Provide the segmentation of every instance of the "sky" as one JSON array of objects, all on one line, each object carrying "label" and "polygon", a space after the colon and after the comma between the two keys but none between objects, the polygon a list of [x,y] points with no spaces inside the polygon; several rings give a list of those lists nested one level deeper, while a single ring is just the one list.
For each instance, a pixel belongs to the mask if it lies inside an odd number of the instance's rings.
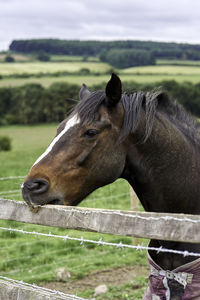
[{"label": "sky", "polygon": [[200,44],[200,0],[90,0],[0,0],[0,50],[7,50],[10,44],[13,39],[50,38],[90,40],[123,40],[127,39],[136,40],[149,40],[158,41],[195,43]]}]

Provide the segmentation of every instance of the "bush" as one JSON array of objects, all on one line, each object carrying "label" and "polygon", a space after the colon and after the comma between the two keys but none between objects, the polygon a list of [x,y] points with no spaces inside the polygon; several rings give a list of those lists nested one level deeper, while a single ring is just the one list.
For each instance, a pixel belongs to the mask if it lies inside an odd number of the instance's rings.
[{"label": "bush", "polygon": [[[66,115],[76,103],[76,100],[79,93],[80,87],[79,85],[70,84],[65,82],[57,82],[46,88],[45,88],[38,84],[31,84],[18,87],[8,87],[0,88],[0,125],[17,124],[31,124],[55,122],[61,122],[66,116]],[[182,104],[193,114],[200,117],[200,83],[194,84],[189,82],[179,83],[175,81],[164,81],[156,83],[157,86],[161,86],[170,93],[173,98],[177,100]],[[123,91],[131,92],[139,90],[148,91],[155,89],[155,83],[144,84],[133,82],[123,82]],[[101,90],[105,88],[105,83],[99,83],[101,84],[90,86],[91,91],[97,90]]]},{"label": "bush", "polygon": [[6,61],[4,62],[15,62],[15,58],[13,56],[9,55],[7,55],[4,60]]},{"label": "bush", "polygon": [[49,55],[45,53],[41,53],[43,52],[39,53],[37,56],[37,59],[40,61],[46,62],[50,61],[51,58],[50,55]]},{"label": "bush", "polygon": [[79,72],[79,74],[84,75],[86,75],[90,74],[90,70],[87,68],[81,68]]},{"label": "bush", "polygon": [[0,136],[0,151],[10,151],[11,149],[11,138],[7,136]]}]

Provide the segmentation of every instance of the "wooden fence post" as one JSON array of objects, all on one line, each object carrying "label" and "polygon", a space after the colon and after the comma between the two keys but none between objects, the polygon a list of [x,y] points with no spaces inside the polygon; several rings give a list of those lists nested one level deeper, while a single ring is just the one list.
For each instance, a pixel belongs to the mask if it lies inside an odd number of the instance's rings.
[{"label": "wooden fence post", "polygon": [[[135,211],[139,211],[139,200],[135,192],[132,187],[131,185],[130,188],[130,204],[131,210]],[[139,238],[133,237],[133,240],[132,241],[133,245],[138,245],[141,241],[141,239]]]}]

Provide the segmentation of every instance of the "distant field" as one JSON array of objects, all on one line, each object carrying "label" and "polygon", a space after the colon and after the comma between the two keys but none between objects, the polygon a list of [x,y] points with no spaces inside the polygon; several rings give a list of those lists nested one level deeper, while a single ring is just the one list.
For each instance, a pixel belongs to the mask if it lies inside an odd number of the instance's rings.
[{"label": "distant field", "polygon": [[157,59],[156,61],[156,65],[185,65],[200,66],[200,61],[184,60],[174,60],[176,59],[172,60],[162,59]]},{"label": "distant field", "polygon": [[71,62],[84,61],[85,58],[87,62],[90,61],[95,62],[93,61],[98,62],[99,62],[99,58],[98,57],[94,57],[94,56],[84,58],[83,56],[78,56],[62,55],[51,55],[51,61],[54,62],[66,61]]},{"label": "distant field", "polygon": [[[103,63],[98,61],[98,58],[90,57],[89,56],[88,61],[84,62],[82,56],[57,56],[55,55],[51,57],[53,62],[43,62],[33,61],[9,63],[0,63],[0,75],[7,75],[28,73],[31,74],[47,73],[52,74],[58,72],[69,72],[77,74],[64,76],[50,76],[46,75],[41,77],[19,78],[4,78],[0,80],[0,87],[7,86],[5,87],[18,86],[30,83],[35,83],[42,84],[45,88],[55,82],[67,82],[81,85],[83,82],[90,86],[90,85],[97,84],[108,81],[110,77],[109,72],[112,68],[109,64]],[[152,66],[145,66],[129,68],[121,70],[116,70],[123,81],[134,81],[140,83],[155,83],[165,80],[175,80],[179,82],[189,81],[193,83],[197,83],[200,82],[200,61],[165,60],[157,60],[158,65]],[[98,77],[92,74],[86,75],[78,75],[78,72],[82,69],[88,69],[92,72],[98,73]],[[28,56],[22,56],[22,58],[28,58]]]},{"label": "distant field", "polygon": [[60,63],[52,62],[42,62],[34,61],[36,62],[31,62],[21,63],[17,62],[13,63],[0,63],[0,74],[3,75],[19,74],[26,73],[32,74],[32,73],[36,74],[41,72],[46,73],[52,73],[61,71],[76,72],[84,68],[86,68],[93,72],[105,72],[107,71],[111,68],[108,64],[100,62],[64,62]]},{"label": "distant field", "polygon": [[129,68],[123,70],[123,73],[128,74],[149,74],[168,75],[199,75],[200,77],[200,64],[199,67],[191,66],[182,66],[160,65],[156,65],[154,66],[145,66]]},{"label": "distant field", "polygon": [[82,56],[78,56],[62,55],[51,55],[51,61],[54,62],[66,61],[69,62],[81,62],[83,61],[83,57]]},{"label": "distant field", "polygon": [[[64,76],[54,77],[29,78],[20,79],[6,79],[0,80],[0,87],[9,87],[20,86],[26,84],[33,83],[37,83],[42,85],[45,87],[51,86],[50,85],[55,82],[67,82],[80,85],[81,86],[83,82],[89,86],[100,83],[105,82],[105,83],[109,80],[110,76],[109,74],[107,75],[102,75],[98,76],[90,75],[81,76],[75,75]],[[140,83],[156,83],[165,80],[176,80],[177,82],[181,82],[188,81],[194,83],[194,84],[200,82],[200,74],[186,74],[182,75],[162,74],[125,74],[121,73],[120,78],[124,81],[134,81]]]},{"label": "distant field", "polygon": [[[50,55],[50,61],[53,62],[80,62],[84,61],[95,62],[99,62],[99,58],[97,57],[91,56],[87,57],[71,55]],[[36,55],[32,54],[24,54],[10,53],[11,56],[14,57],[15,61],[18,62],[30,62],[37,61]],[[0,62],[4,62],[5,58],[8,54],[2,53],[0,53]]]},{"label": "distant field", "polygon": [[[14,58],[16,61],[21,62],[26,62],[32,59],[31,55],[15,54],[11,54]],[[1,54],[0,52],[0,62],[4,62],[5,58],[7,55],[8,54]]]}]

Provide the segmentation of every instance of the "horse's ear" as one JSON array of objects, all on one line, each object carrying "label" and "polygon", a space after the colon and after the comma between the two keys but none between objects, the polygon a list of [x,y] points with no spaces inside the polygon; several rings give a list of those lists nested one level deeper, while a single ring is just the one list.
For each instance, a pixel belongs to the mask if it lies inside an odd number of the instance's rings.
[{"label": "horse's ear", "polygon": [[120,78],[115,74],[113,72],[111,78],[107,84],[105,91],[106,93],[106,104],[110,107],[116,106],[119,101],[120,101],[122,93],[122,86]]},{"label": "horse's ear", "polygon": [[91,93],[88,89],[86,85],[84,84],[83,83],[79,93],[79,99],[82,100],[87,99]]},{"label": "horse's ear", "polygon": [[169,94],[165,91],[159,90],[161,91],[158,90],[157,94],[158,93],[157,97],[158,105],[160,109],[165,108],[165,110],[168,106],[168,108],[170,107],[169,102],[170,104],[170,98]]}]

